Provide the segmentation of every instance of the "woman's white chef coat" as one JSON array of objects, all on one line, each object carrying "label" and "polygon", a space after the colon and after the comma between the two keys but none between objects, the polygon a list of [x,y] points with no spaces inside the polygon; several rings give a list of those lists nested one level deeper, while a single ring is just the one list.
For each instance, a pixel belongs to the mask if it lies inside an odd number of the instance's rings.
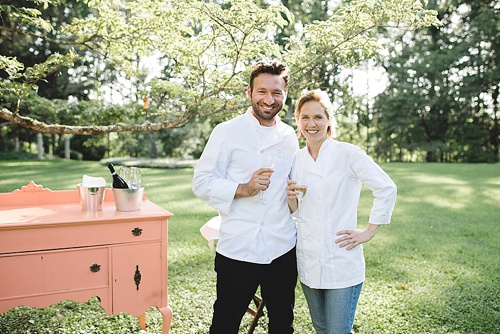
[{"label": "woman's white chef coat", "polygon": [[350,251],[342,248],[334,242],[338,237],[335,233],[342,230],[354,230],[357,226],[357,211],[362,184],[373,191],[374,199],[368,223],[377,224],[389,224],[394,207],[397,193],[396,186],[389,176],[361,149],[351,144],[335,141],[329,137],[322,145],[316,161],[312,159],[306,147],[297,152],[292,178],[309,187],[301,205],[301,218],[297,223],[297,255],[299,280],[311,288],[324,289],[332,289],[349,287],[363,282],[365,278],[365,263],[361,244]]}]

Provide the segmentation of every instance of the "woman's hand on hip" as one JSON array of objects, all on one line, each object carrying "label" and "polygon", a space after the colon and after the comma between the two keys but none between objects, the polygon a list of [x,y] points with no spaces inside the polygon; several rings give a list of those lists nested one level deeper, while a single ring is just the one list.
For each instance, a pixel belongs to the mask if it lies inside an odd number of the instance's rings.
[{"label": "woman's hand on hip", "polygon": [[346,250],[350,250],[363,243],[370,241],[375,235],[380,225],[373,224],[369,224],[366,228],[362,229],[357,229],[352,231],[350,230],[343,230],[336,233],[337,236],[341,237],[334,241],[337,245],[338,243],[340,248],[347,247]]}]

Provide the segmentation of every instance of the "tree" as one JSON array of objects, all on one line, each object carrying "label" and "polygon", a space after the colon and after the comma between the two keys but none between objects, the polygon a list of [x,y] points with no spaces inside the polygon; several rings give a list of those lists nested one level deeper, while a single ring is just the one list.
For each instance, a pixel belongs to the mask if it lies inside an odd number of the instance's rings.
[{"label": "tree", "polygon": [[424,152],[426,161],[489,162],[498,161],[499,135],[499,114],[500,46],[498,42],[500,31],[496,18],[500,8],[490,1],[451,0],[432,4],[438,9],[438,17],[443,24],[441,28],[430,27],[412,35],[402,35],[392,51],[395,56],[387,60],[385,67],[390,79],[390,85],[384,93],[379,95],[375,106],[377,117],[377,132],[380,143],[380,153],[398,149],[401,161],[417,152]]},{"label": "tree", "polygon": [[[71,23],[74,18],[83,18],[90,14],[89,7],[81,1],[75,0],[58,0],[59,7],[51,6],[44,9],[42,4],[36,4],[30,1],[20,0],[6,0],[2,2],[4,11],[0,10],[2,26],[0,33],[0,49],[3,56],[14,58],[28,68],[44,62],[53,55],[67,53],[73,45],[61,42],[60,38],[63,27]],[[78,122],[78,117],[85,114],[69,114],[64,111],[75,111],[75,103],[68,103],[68,99],[78,100],[85,103],[88,99],[98,80],[102,80],[102,74],[111,71],[99,69],[95,66],[100,56],[87,49],[79,48],[75,50],[79,57],[72,67],[61,67],[57,70],[36,81],[36,94],[33,89],[22,101],[20,108],[26,116],[44,121],[49,124],[66,124],[71,125],[88,124]],[[0,119],[0,151],[5,151],[16,139],[27,144],[26,138],[33,136],[33,132]],[[23,34],[19,32],[22,14],[29,10],[40,10],[40,19],[48,21],[53,27],[48,33],[38,25],[25,25]],[[43,134],[44,153],[54,154],[61,149],[57,145],[63,142],[64,138],[55,134]],[[13,93],[0,100],[0,106],[13,111],[16,107],[18,99]],[[84,141],[73,140],[72,147],[81,152],[85,152]],[[7,71],[0,71],[0,77],[3,82],[10,80]],[[30,150],[29,146],[22,145],[21,150]],[[44,39],[35,37],[45,35],[49,38]]]},{"label": "tree", "polygon": [[[410,0],[353,1],[339,8],[326,19],[305,26],[300,34],[291,37],[283,50],[273,41],[278,29],[293,24],[293,15],[282,5],[268,5],[263,8],[252,2],[240,0],[224,3],[186,0],[163,2],[148,0],[129,1],[85,0],[93,14],[83,18],[75,19],[56,37],[59,43],[74,46],[67,53],[53,54],[44,62],[26,67],[14,57],[0,56],[0,69],[8,73],[8,78],[1,81],[0,98],[15,96],[19,101],[13,111],[6,108],[0,109],[0,117],[8,121],[39,132],[90,135],[112,132],[133,131],[153,131],[182,126],[195,117],[206,117],[223,112],[239,110],[247,106],[243,88],[247,77],[248,65],[257,59],[280,58],[291,66],[293,80],[290,88],[307,87],[325,62],[347,65],[373,56],[380,47],[372,35],[375,28],[383,26],[415,28],[438,24],[434,11],[425,9],[420,1]],[[119,69],[130,78],[141,78],[141,69],[137,67],[137,60],[156,55],[167,58],[170,63],[168,80],[158,78],[147,83],[143,81],[144,91],[137,91],[138,95],[162,92],[155,108],[146,109],[142,123],[132,124],[121,123],[102,125],[79,125],[53,124],[27,116],[27,111],[21,108],[21,102],[40,80],[63,67],[71,67],[78,58],[75,48],[86,48],[105,57],[108,65]],[[19,33],[26,33],[28,27],[37,26],[46,30],[46,35],[34,34],[37,39],[55,41],[50,35],[52,27],[48,21],[40,19],[40,13],[25,7],[2,5],[0,9],[5,16],[16,12],[18,20],[14,29]],[[50,0],[37,0],[47,6],[56,6],[58,2]],[[148,121],[150,110],[154,110],[156,122]],[[0,25],[0,31],[10,29]]]}]

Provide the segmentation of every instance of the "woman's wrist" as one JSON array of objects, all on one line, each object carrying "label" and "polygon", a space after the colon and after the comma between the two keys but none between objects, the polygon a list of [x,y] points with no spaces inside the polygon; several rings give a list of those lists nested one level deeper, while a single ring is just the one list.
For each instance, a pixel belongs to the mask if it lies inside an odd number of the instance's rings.
[{"label": "woman's wrist", "polygon": [[366,226],[366,230],[367,230],[373,235],[375,235],[377,232],[380,226],[381,225],[377,224],[369,223],[367,227]]}]

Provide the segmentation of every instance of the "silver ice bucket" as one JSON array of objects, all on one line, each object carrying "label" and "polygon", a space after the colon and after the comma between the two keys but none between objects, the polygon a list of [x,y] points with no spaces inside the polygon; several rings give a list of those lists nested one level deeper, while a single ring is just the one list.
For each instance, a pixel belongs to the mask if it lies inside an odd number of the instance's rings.
[{"label": "silver ice bucket", "polygon": [[78,190],[83,211],[90,211],[88,212],[98,211],[102,210],[102,202],[104,201],[104,197],[106,188],[106,186],[96,187],[86,187],[81,184],[77,184],[77,190]]},{"label": "silver ice bucket", "polygon": [[140,210],[141,204],[143,199],[145,188],[144,186],[141,186],[137,188],[126,189],[112,188],[113,193],[116,207],[117,211],[123,211],[127,212],[132,211],[136,211]]}]

